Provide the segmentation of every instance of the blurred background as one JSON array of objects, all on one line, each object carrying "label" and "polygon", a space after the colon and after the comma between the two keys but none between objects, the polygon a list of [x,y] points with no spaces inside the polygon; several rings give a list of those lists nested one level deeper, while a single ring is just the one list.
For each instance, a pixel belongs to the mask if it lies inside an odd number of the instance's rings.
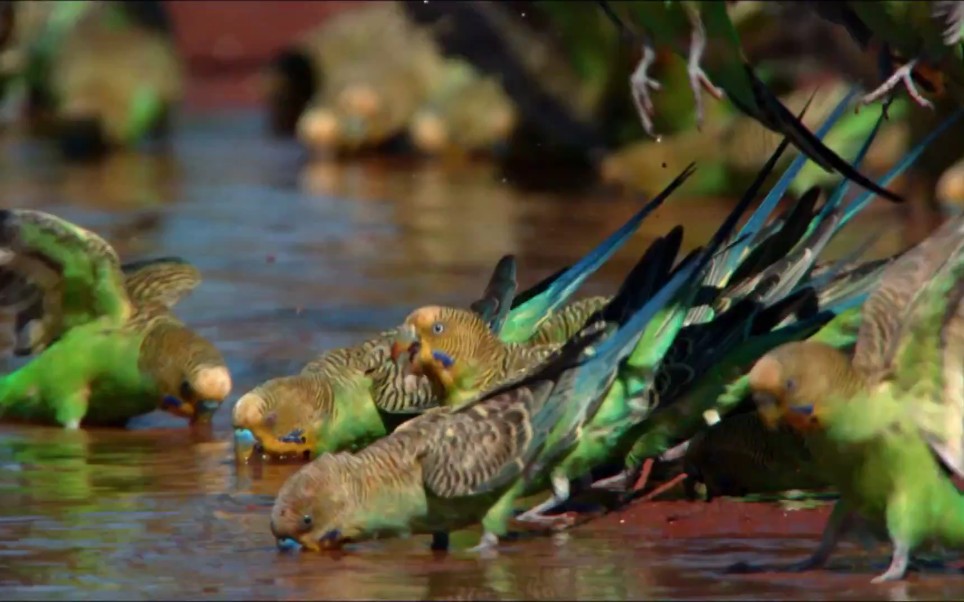
[{"label": "blurred background", "polygon": [[[683,61],[669,52],[660,53],[653,69],[664,87],[655,96],[659,141],[644,135],[631,99],[628,80],[641,51],[622,37],[593,2],[292,2],[150,1],[123,3],[66,1],[62,2],[4,2],[5,46],[0,64],[5,134],[48,141],[69,162],[103,161],[123,151],[169,153],[169,141],[201,115],[206,126],[226,115],[248,111],[250,126],[260,129],[259,143],[284,140],[299,151],[291,158],[304,172],[302,182],[317,191],[333,186],[321,165],[386,159],[446,164],[485,163],[493,168],[492,177],[524,189],[578,194],[591,191],[655,193],[688,162],[697,161],[700,172],[684,186],[684,195],[723,198],[737,196],[779,141],[776,136],[723,102],[708,99],[705,123],[697,132]],[[874,54],[860,49],[843,28],[824,20],[799,3],[729,2],[745,54],[763,78],[794,111],[816,93],[804,123],[818,124],[852,82],[871,90],[877,73]],[[964,197],[964,179],[950,168],[961,154],[945,146],[950,134],[899,187],[915,200],[914,216],[926,232],[938,214]],[[909,110],[901,95],[864,169],[879,174],[948,112]],[[875,111],[847,116],[830,137],[830,146],[848,157],[873,125]],[[835,176],[810,165],[793,190],[833,183]],[[129,163],[113,169],[128,177],[141,168]]]}]

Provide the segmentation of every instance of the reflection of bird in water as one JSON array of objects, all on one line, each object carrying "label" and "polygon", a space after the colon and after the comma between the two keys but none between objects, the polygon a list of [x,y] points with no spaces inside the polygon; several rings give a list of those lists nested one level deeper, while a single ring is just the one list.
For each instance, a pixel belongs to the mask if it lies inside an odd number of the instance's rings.
[{"label": "reflection of bird in water", "polygon": [[59,182],[60,194],[74,203],[111,210],[124,211],[135,209],[154,209],[180,196],[181,169],[178,163],[169,155],[145,154],[122,150],[107,156],[98,163],[73,164],[64,168],[62,177]]}]

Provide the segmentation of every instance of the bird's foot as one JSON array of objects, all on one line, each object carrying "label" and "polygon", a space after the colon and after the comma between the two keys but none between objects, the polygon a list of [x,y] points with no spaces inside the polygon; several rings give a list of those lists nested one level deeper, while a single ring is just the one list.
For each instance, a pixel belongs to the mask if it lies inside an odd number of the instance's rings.
[{"label": "bird's foot", "polygon": [[555,531],[561,531],[572,527],[575,523],[579,515],[575,512],[568,512],[560,514],[548,515],[531,510],[514,518],[512,522],[520,524],[525,527],[534,527],[542,529],[549,529]]},{"label": "bird's foot", "polygon": [[902,84],[907,91],[912,100],[920,106],[933,109],[933,104],[922,96],[918,90],[913,80],[912,75],[917,60],[915,59],[898,68],[883,84],[873,91],[861,98],[858,104],[858,108],[863,105],[874,103],[883,97],[892,93],[898,84]]},{"label": "bird's foot", "polygon": [[434,552],[446,552],[449,548],[449,534],[445,532],[441,532],[437,533],[433,533],[430,549]]},{"label": "bird's foot", "polygon": [[724,93],[722,89],[714,85],[701,67],[702,58],[706,48],[707,40],[704,26],[698,12],[686,11],[692,28],[687,63],[687,69],[691,90],[694,96],[697,130],[701,129],[704,115],[701,87],[718,100],[722,99]]},{"label": "bird's foot", "polygon": [[644,462],[640,473],[629,493],[641,492],[644,489],[648,481],[654,462],[652,458],[647,458]]},{"label": "bird's foot", "polygon": [[615,475],[598,480],[591,483],[590,488],[596,490],[601,490],[622,493],[626,491],[627,483],[629,479],[626,471],[624,470]]},{"label": "bird's foot", "polygon": [[655,111],[651,96],[651,91],[657,91],[661,89],[661,84],[649,76],[648,71],[655,61],[656,55],[655,51],[651,45],[647,43],[643,45],[642,57],[630,78],[633,99],[645,131],[649,136],[659,139],[655,133],[652,118]]},{"label": "bird's foot", "polygon": [[469,549],[468,552],[473,553],[478,553],[484,555],[493,555],[496,553],[499,542],[498,536],[493,533],[486,531],[481,537],[479,544]]},{"label": "bird's foot", "polygon": [[668,491],[680,483],[687,479],[687,475],[685,473],[681,473],[657,487],[653,490],[639,499],[642,501],[650,501]]},{"label": "bird's foot", "polygon": [[895,581],[903,579],[907,571],[910,559],[910,547],[899,543],[894,546],[891,562],[888,568],[885,572],[871,580],[871,583],[877,584],[891,581]]},{"label": "bird's foot", "polygon": [[724,95],[724,91],[713,84],[702,68],[698,63],[690,62],[688,69],[688,74],[691,90],[694,95],[696,127],[699,131],[702,127],[704,116],[704,108],[701,90],[705,90],[712,96],[718,100],[722,99]]}]

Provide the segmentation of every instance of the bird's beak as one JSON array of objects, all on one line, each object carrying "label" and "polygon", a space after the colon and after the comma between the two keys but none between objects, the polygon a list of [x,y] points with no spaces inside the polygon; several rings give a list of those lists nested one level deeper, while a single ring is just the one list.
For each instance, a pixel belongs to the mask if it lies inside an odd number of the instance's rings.
[{"label": "bird's beak", "polygon": [[295,539],[290,537],[280,537],[275,541],[280,552],[297,552],[301,551],[303,547],[301,543]]},{"label": "bird's beak", "polygon": [[241,464],[245,464],[254,457],[259,444],[258,440],[251,430],[246,428],[237,428],[234,430],[235,456],[236,461]]},{"label": "bird's beak", "polygon": [[762,421],[770,429],[776,429],[783,417],[783,412],[778,404],[775,396],[769,393],[761,392],[756,392],[753,397]]},{"label": "bird's beak", "polygon": [[392,360],[397,366],[402,367],[411,363],[412,356],[418,349],[419,343],[419,339],[413,325],[403,325],[398,327],[391,346],[391,356]]},{"label": "bird's beak", "polygon": [[189,422],[193,425],[197,424],[201,425],[210,423],[215,413],[220,406],[220,402],[212,400],[207,400],[203,401],[199,401],[192,406],[192,415]]}]

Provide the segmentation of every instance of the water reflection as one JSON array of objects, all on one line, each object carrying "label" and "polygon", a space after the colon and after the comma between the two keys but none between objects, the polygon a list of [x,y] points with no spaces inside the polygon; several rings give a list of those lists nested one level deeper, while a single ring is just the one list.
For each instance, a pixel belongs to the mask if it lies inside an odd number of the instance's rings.
[{"label": "water reflection", "polygon": [[[340,557],[278,555],[266,524],[273,495],[296,466],[234,466],[229,442],[230,403],[217,414],[212,432],[190,431],[178,419],[158,413],[135,420],[135,430],[68,432],[53,428],[0,427],[0,598],[466,599],[819,598],[878,598],[888,590],[869,587],[869,567],[800,576],[726,576],[721,571],[729,562],[799,558],[814,546],[822,517],[800,511],[772,530],[741,538],[754,520],[732,510],[726,523],[720,505],[687,505],[668,513],[642,509],[631,521],[616,513],[558,537],[511,542],[495,559],[481,559],[463,552],[435,558],[425,538],[369,542]],[[639,199],[603,197],[581,202],[571,198],[518,192],[486,166],[463,164],[452,167],[392,162],[306,164],[298,146],[262,139],[259,120],[249,115],[189,116],[168,153],[117,156],[103,164],[65,168],[40,143],[3,140],[3,206],[44,208],[102,232],[125,258],[180,254],[200,266],[206,282],[176,308],[186,321],[220,346],[234,374],[237,394],[272,376],[293,371],[324,348],[343,345],[400,321],[413,306],[430,302],[466,304],[480,292],[495,261],[507,251],[518,254],[523,287],[579,257],[638,208]],[[668,203],[589,285],[590,292],[611,291],[653,237],[681,220],[687,224],[686,246],[702,243],[728,209],[722,202],[679,199]],[[895,213],[884,204],[852,226],[830,251],[838,255],[873,226],[889,227],[873,254],[891,253],[901,245]],[[906,585],[909,598],[961,597],[964,584],[929,574]],[[458,550],[475,544],[479,532],[467,531],[452,538]],[[693,522],[688,536],[670,528],[687,512]]]}]

